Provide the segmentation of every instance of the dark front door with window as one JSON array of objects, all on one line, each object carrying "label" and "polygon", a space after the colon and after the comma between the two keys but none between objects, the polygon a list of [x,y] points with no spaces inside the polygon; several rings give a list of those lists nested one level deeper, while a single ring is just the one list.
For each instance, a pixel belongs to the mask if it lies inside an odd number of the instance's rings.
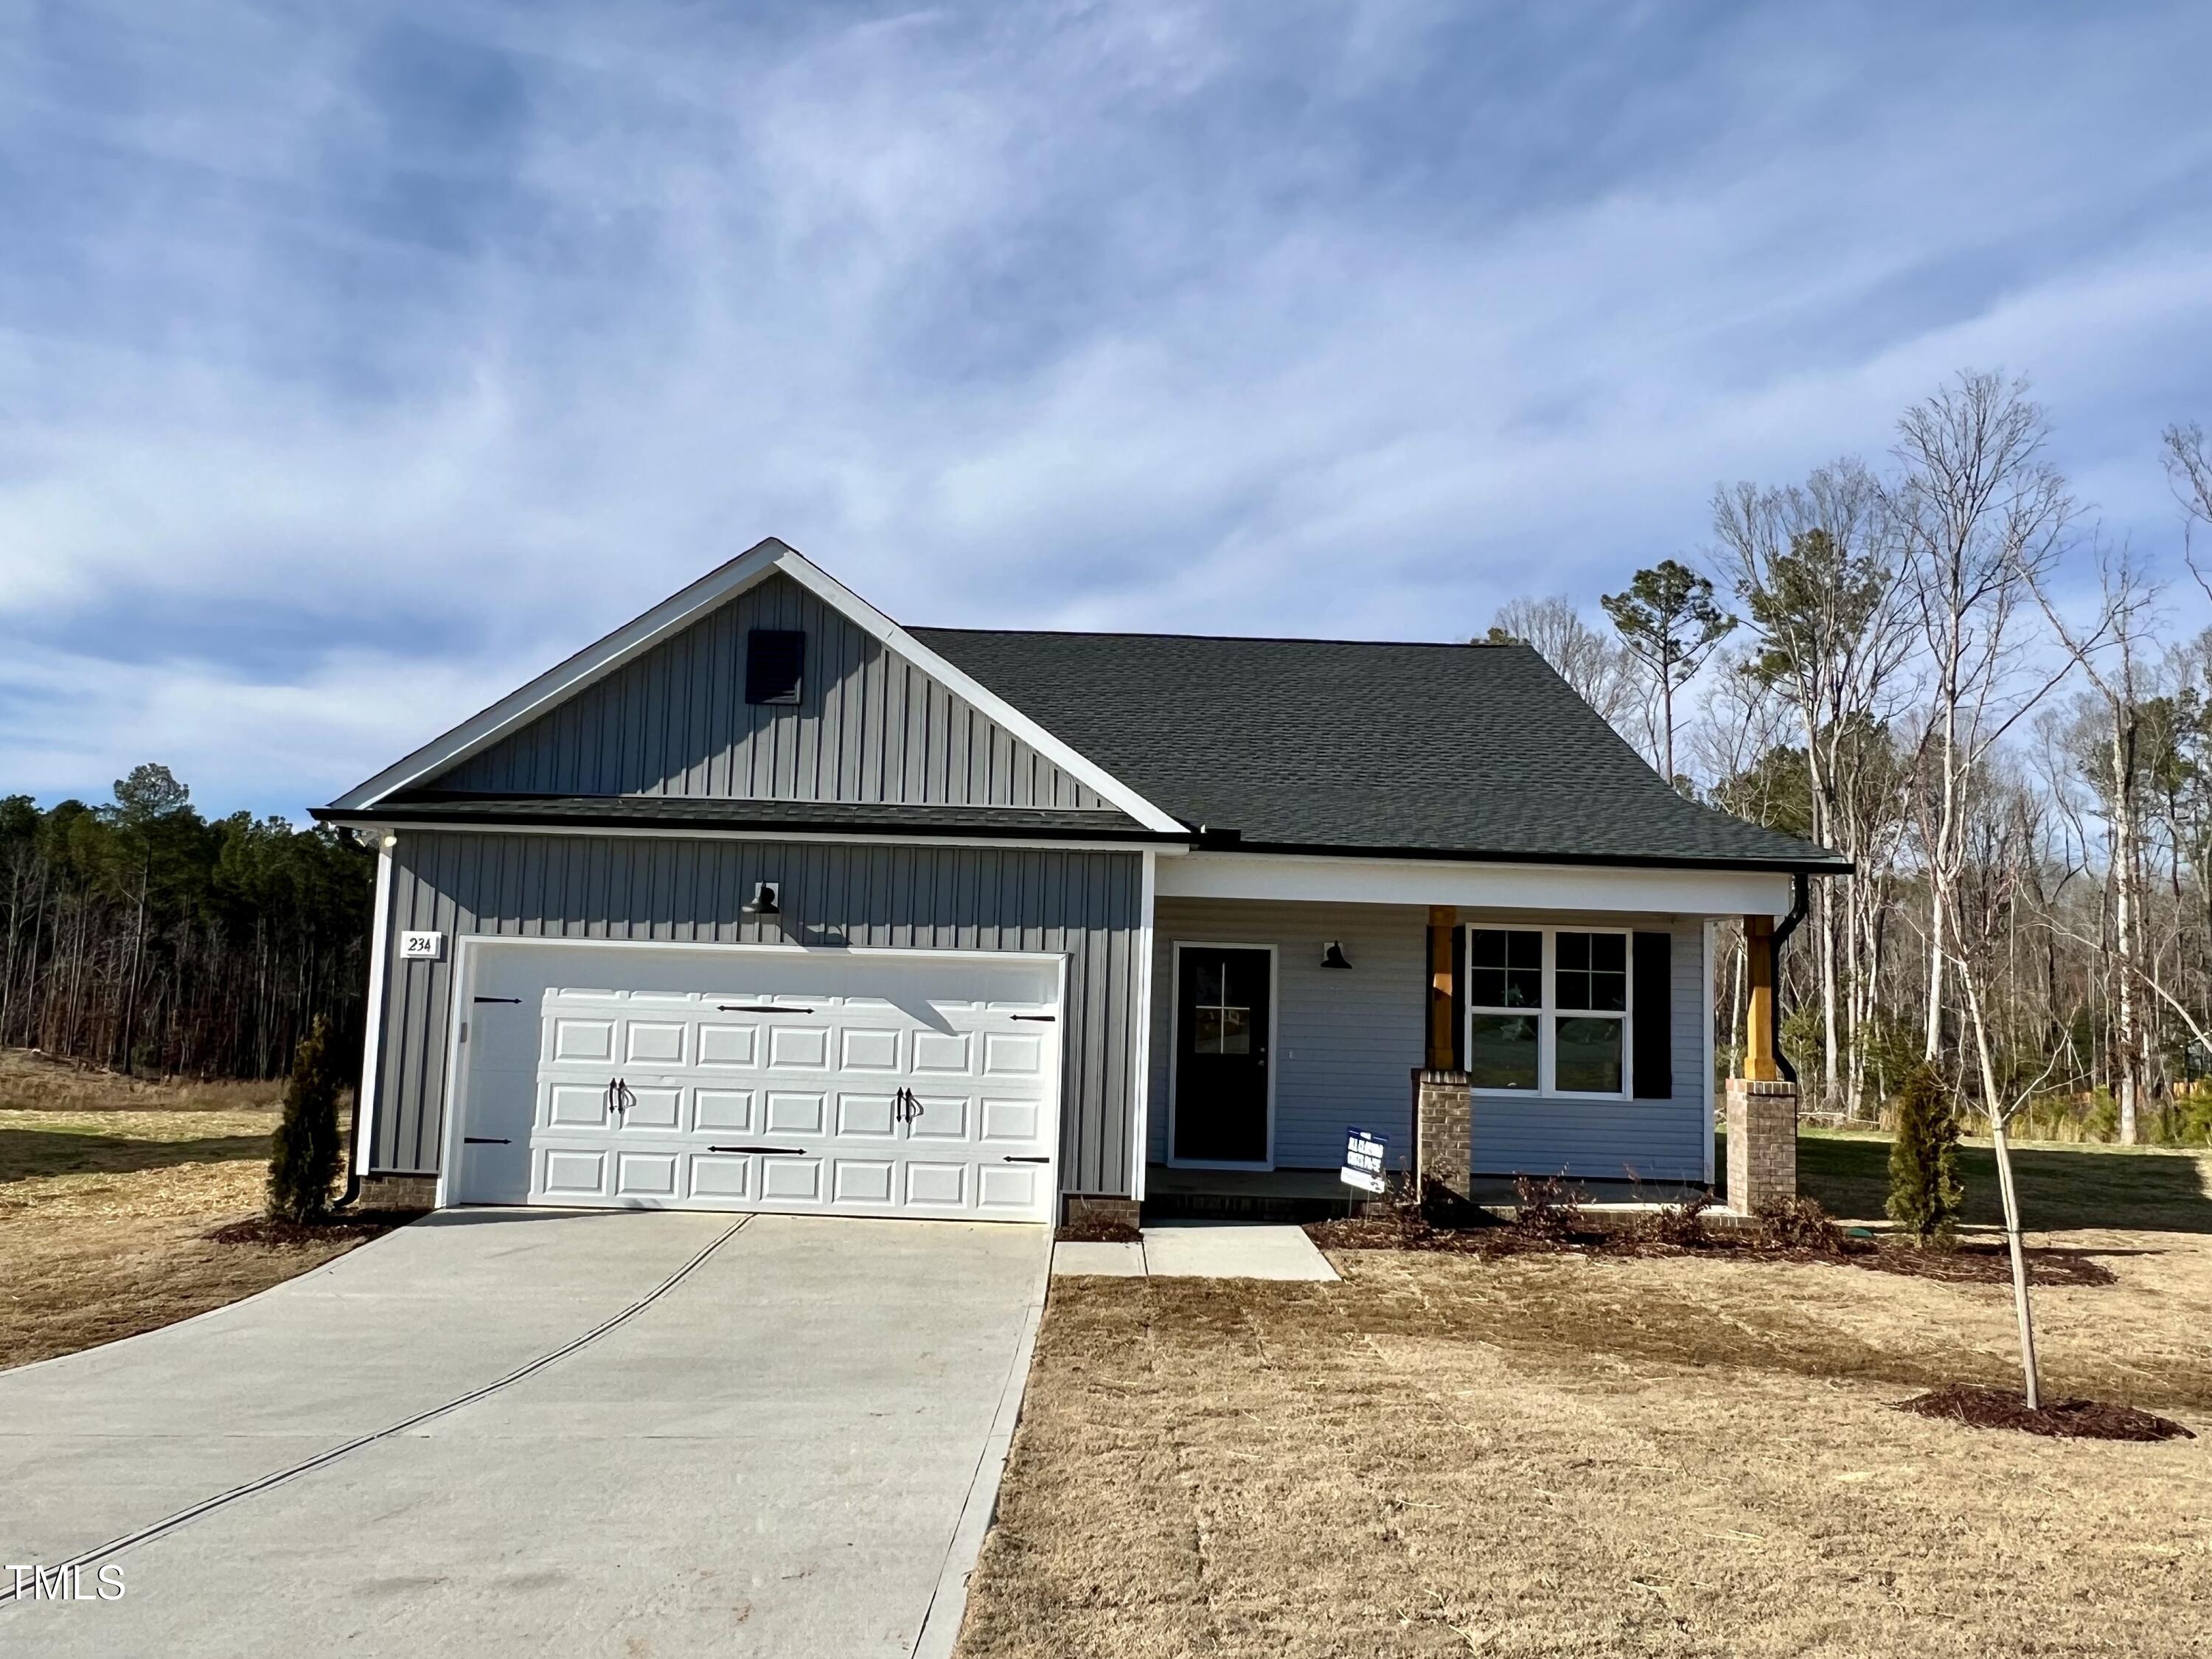
[{"label": "dark front door with window", "polygon": [[1267,1071],[1270,1026],[1271,955],[1263,949],[1186,946],[1178,954],[1174,1158],[1182,1162],[1265,1164],[1268,1160]]}]

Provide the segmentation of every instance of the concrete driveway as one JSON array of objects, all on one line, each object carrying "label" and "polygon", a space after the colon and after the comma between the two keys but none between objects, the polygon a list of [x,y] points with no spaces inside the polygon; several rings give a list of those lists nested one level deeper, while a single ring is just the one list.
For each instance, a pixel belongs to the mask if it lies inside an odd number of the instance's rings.
[{"label": "concrete driveway", "polygon": [[[1042,1228],[678,1213],[473,1211],[436,1215],[243,1304],[112,1346],[0,1374],[0,1650],[24,1654],[882,1655],[948,1651],[1026,1370],[1049,1253]],[[75,1562],[72,1601],[15,1567]]]}]

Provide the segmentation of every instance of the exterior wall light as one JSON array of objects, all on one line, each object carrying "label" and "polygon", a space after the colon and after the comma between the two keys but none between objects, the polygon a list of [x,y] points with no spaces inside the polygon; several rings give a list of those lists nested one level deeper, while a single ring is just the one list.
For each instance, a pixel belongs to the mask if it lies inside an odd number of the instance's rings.
[{"label": "exterior wall light", "polygon": [[752,899],[742,907],[745,913],[762,915],[780,915],[779,890],[780,883],[763,881],[756,884]]},{"label": "exterior wall light", "polygon": [[1350,969],[1352,965],[1346,957],[1339,942],[1331,940],[1325,945],[1320,964],[1323,969]]}]

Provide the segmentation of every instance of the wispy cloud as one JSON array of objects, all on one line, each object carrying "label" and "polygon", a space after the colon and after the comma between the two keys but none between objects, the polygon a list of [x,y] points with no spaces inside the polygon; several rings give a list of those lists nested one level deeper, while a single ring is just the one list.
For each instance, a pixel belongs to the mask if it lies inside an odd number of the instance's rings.
[{"label": "wispy cloud", "polygon": [[764,532],[781,533],[907,619],[1446,636],[1475,631],[1516,592],[1594,592],[1651,556],[1698,545],[1716,480],[1790,476],[1839,451],[1881,452],[1897,408],[1963,362],[2033,372],[2083,491],[2143,547],[2172,540],[2155,433],[2201,408],[2212,362],[2212,129],[2192,117],[2212,17],[2193,6],[1976,8],[1177,4],[735,8],[364,4],[343,9],[26,8],[0,36],[0,788],[96,792],[136,759],[167,760],[210,802],[292,811],[339,788]]}]

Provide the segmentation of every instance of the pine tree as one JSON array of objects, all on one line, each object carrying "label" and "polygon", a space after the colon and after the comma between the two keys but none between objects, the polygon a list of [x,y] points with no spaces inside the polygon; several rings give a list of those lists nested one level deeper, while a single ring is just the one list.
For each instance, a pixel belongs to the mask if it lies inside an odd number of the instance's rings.
[{"label": "pine tree", "polygon": [[317,1222],[328,1213],[341,1156],[338,1103],[339,1079],[330,1061],[327,1020],[319,1016],[295,1052],[293,1068],[283,1097],[281,1121],[274,1134],[269,1172],[268,1211],[271,1218],[301,1224]]},{"label": "pine tree", "polygon": [[1934,1066],[1923,1063],[1906,1076],[1900,1097],[1889,1163],[1890,1191],[1887,1206],[1889,1218],[1923,1245],[1944,1249],[1953,1244],[1964,1194],[1957,1171],[1958,1119],[1951,1091]]}]

